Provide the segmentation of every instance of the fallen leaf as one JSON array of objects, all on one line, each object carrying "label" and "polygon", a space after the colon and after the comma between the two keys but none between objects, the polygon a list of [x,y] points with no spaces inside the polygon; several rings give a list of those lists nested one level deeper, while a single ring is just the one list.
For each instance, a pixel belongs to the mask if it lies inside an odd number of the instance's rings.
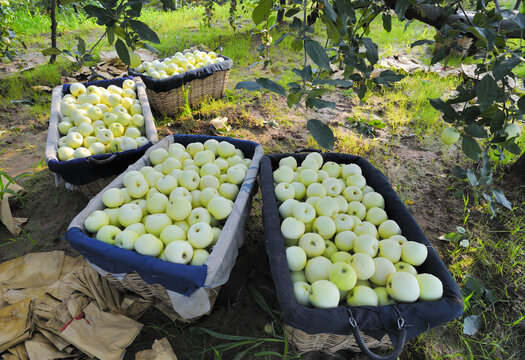
[{"label": "fallen leaf", "polygon": [[36,91],[51,92],[52,92],[53,89],[51,87],[39,85],[35,85],[37,86],[33,86],[32,89]]}]

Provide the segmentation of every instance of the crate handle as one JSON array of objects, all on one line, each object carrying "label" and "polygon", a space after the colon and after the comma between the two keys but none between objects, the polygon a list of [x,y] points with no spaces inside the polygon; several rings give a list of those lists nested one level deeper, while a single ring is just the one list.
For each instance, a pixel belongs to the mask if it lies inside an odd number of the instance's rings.
[{"label": "crate handle", "polygon": [[313,152],[322,153],[322,150],[314,148],[300,148],[296,150],[295,149],[295,153],[308,152]]},{"label": "crate handle", "polygon": [[88,161],[96,164],[103,165],[108,163],[112,161],[117,156],[116,154],[112,154],[111,156],[105,159],[100,159],[88,158]]},{"label": "crate handle", "polygon": [[349,315],[349,322],[351,326],[351,329],[357,344],[363,353],[367,356],[373,360],[394,360],[398,358],[401,353],[403,349],[406,338],[406,330],[404,327],[404,320],[401,316],[400,312],[395,308],[399,315],[398,322],[399,336],[395,345],[393,352],[388,355],[384,356],[378,355],[372,352],[367,346],[361,336],[359,327],[350,309],[348,309]]}]

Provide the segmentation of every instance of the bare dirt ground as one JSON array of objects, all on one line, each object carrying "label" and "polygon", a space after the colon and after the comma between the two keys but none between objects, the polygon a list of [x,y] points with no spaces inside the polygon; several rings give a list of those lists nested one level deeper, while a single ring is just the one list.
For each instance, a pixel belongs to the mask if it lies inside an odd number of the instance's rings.
[{"label": "bare dirt ground", "polygon": [[[201,327],[227,334],[260,337],[267,337],[263,327],[272,320],[255,302],[250,290],[252,286],[262,293],[272,309],[279,310],[264,245],[260,193],[255,196],[251,216],[245,232],[245,241],[229,280],[221,289],[211,315],[207,316],[192,324],[174,323],[159,311],[151,307],[140,320],[145,327],[127,352],[125,359],[133,359],[135,352],[151,347],[153,340],[168,337],[179,359],[213,358],[211,351],[202,352],[221,341],[205,336],[191,336],[190,327]],[[37,166],[43,158],[47,127],[31,118],[25,105],[18,104],[7,112],[0,111],[0,123],[6,128],[19,128],[0,136],[0,167],[12,175],[27,171],[34,175],[23,180],[22,184],[28,192],[22,204],[13,209],[14,215],[30,218],[19,237],[11,236],[4,227],[0,227],[0,262],[29,253],[61,249],[74,256],[76,252],[70,248],[64,238],[64,234],[70,222],[77,213],[85,207],[89,199],[81,193],[67,190],[62,186],[55,186],[54,175],[46,168],[38,170]],[[425,148],[413,137],[393,138],[383,132],[380,141],[390,142],[389,151],[370,154],[372,162],[383,171],[431,241],[439,251],[444,245],[438,240],[439,236],[454,230],[462,202],[450,197],[449,167],[442,156],[433,149]],[[284,102],[276,105],[289,121],[278,129],[263,124],[274,115],[256,100],[242,108],[233,105],[217,114],[202,115],[196,110],[192,119],[181,119],[159,127],[159,135],[164,136],[174,133],[217,134],[209,122],[214,116],[227,116],[236,135],[261,143],[267,152],[291,152],[309,145],[304,122],[297,114],[288,111]],[[341,96],[337,101],[341,104],[336,110],[321,113],[321,118],[332,124],[338,124],[351,110],[351,104]],[[314,353],[304,356],[309,359],[331,359],[331,356]],[[350,358],[352,354],[344,353],[345,358]],[[444,346],[443,355],[448,354]]]}]

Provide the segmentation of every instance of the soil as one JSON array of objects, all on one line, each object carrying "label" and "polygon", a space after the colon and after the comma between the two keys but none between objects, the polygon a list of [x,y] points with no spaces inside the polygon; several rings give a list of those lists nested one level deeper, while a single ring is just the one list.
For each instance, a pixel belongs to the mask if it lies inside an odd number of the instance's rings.
[{"label": "soil", "polygon": [[[197,328],[203,328],[224,334],[268,338],[273,337],[265,332],[265,325],[272,323],[272,318],[254,301],[253,288],[262,294],[270,309],[274,309],[278,319],[280,315],[263,239],[262,202],[259,192],[254,198],[252,212],[245,231],[245,240],[229,280],[220,290],[211,314],[189,324],[172,321],[153,306],[139,320],[145,326],[126,353],[125,359],[134,359],[135,352],[150,348],[154,340],[167,337],[179,359],[213,359],[211,347],[225,341],[198,334]],[[77,252],[68,246],[64,234],[71,220],[85,207],[89,200],[82,192],[68,190],[61,184],[56,185],[54,174],[44,166],[38,166],[44,156],[44,150],[48,123],[42,124],[32,118],[25,105],[18,104],[0,112],[0,122],[4,128],[19,129],[0,136],[0,167],[10,175],[28,172],[32,175],[20,181],[28,192],[22,203],[14,206],[13,215],[29,218],[20,236],[14,237],[0,225],[0,262],[33,252],[64,250],[68,255],[77,256]],[[370,154],[371,161],[384,172],[427,236],[441,254],[444,245],[437,238],[454,230],[458,216],[455,209],[462,209],[463,203],[450,196],[450,170],[442,155],[430,146],[426,147],[413,137],[392,137],[385,132],[381,132],[378,140],[390,143],[387,151]],[[182,118],[159,127],[159,135],[164,136],[174,133],[217,134],[208,121],[218,116],[226,116],[239,137],[259,142],[267,152],[291,152],[309,145],[303,118],[287,110],[286,104],[281,102],[275,105],[284,121],[278,122],[279,129],[268,126],[267,121],[275,115],[260,103],[269,100],[264,97],[244,106],[232,105],[218,113],[195,110],[192,118]],[[334,95],[339,105],[335,110],[323,110],[317,117],[333,125],[343,123],[351,110],[351,103],[341,95]],[[319,353],[307,353],[303,359],[332,359],[335,357]],[[282,353],[282,344],[263,348]],[[342,358],[361,358],[349,352],[340,352]],[[444,331],[442,326],[435,331]]]}]

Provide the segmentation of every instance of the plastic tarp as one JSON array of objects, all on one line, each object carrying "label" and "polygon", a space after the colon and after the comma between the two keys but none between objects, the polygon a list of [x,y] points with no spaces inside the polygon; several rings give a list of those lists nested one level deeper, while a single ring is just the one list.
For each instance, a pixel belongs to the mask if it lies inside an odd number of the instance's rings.
[{"label": "plastic tarp", "polygon": [[402,316],[407,334],[407,340],[416,336],[423,332],[460,316],[463,311],[463,302],[459,287],[415,220],[398,196],[385,176],[365,159],[347,154],[327,153],[322,155],[325,161],[332,161],[342,164],[354,163],[360,166],[368,184],[385,198],[385,209],[389,218],[397,222],[402,230],[402,234],[409,240],[426,244],[428,251],[428,257],[422,265],[416,268],[419,273],[429,273],[435,275],[442,281],[444,290],[443,297],[436,301],[408,303],[374,307],[370,306],[340,306],[328,309],[319,309],[301,306],[296,300],[286,258],[284,241],[280,228],[280,219],[274,190],[273,171],[278,168],[279,160],[287,156],[294,156],[300,164],[307,154],[284,154],[264,156],[261,162],[261,188],[263,199],[264,234],[270,265],[285,323],[309,334],[325,333],[347,335],[351,334],[348,309],[350,309],[361,330],[366,334],[379,340],[387,333],[394,344],[398,338],[398,309]]},{"label": "plastic tarp", "polygon": [[[224,137],[197,135],[174,135],[164,139],[146,151],[145,155],[132,165],[89,202],[85,209],[73,219],[66,234],[66,238],[71,246],[77,250],[104,276],[110,273],[121,280],[129,272],[137,272],[143,280],[150,284],[159,284],[166,288],[176,311],[183,317],[188,318],[199,316],[210,310],[208,299],[203,287],[212,289],[226,283],[235,263],[239,248],[244,240],[244,229],[250,213],[252,198],[257,189],[256,182],[260,160],[264,154],[262,147],[256,143],[247,141]],[[161,147],[166,149],[175,142],[185,145],[194,142],[203,142],[209,139],[230,142],[237,148],[243,151],[246,157],[252,159],[251,164],[234,204],[233,210],[224,225],[219,238],[206,262],[201,266],[170,263],[157,258],[146,256],[99,241],[88,236],[83,225],[85,220],[93,211],[105,208],[101,198],[105,189],[116,187],[123,187],[122,182],[126,173],[150,164],[149,155],[153,150]],[[195,305],[199,303],[202,305],[196,315]]]},{"label": "plastic tarp", "polygon": [[165,79],[154,79],[149,76],[138,72],[132,69],[127,70],[129,74],[134,76],[141,77],[147,88],[157,93],[164,92],[177,88],[196,79],[204,79],[212,75],[218,71],[225,71],[231,69],[233,65],[233,60],[227,57],[220,55],[225,61],[195,69],[189,70],[177,75],[175,75]]},{"label": "plastic tarp", "polygon": [[[142,107],[143,114],[145,121],[145,135],[150,142],[147,144],[137,149],[108,154],[93,155],[85,158],[75,159],[67,161],[60,161],[57,156],[58,141],[61,136],[58,131],[58,124],[61,120],[60,109],[60,104],[62,99],[65,94],[69,93],[70,83],[55,87],[52,93],[51,110],[48,135],[46,144],[45,155],[49,169],[66,182],[70,184],[78,186],[87,184],[96,180],[120,174],[131,164],[138,160],[145,152],[150,147],[158,141],[156,128],[143,83],[137,82],[137,95]],[[94,85],[106,88],[111,85],[122,86],[123,81],[127,79],[133,79],[133,77],[95,81],[84,84],[87,86]]]}]

